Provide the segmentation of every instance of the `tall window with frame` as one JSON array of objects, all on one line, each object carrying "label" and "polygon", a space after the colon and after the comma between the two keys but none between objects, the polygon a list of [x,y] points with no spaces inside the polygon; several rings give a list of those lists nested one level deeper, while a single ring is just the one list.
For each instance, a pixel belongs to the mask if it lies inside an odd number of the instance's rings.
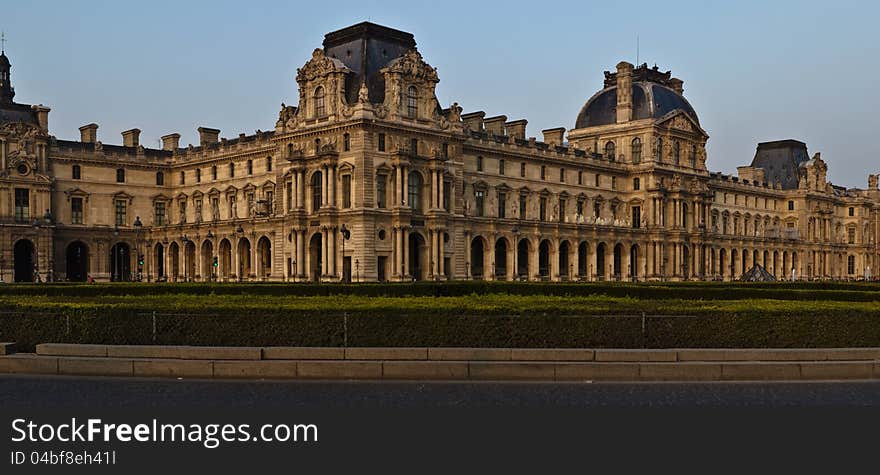
[{"label": "tall window with frame", "polygon": [[505,175],[505,161],[504,159],[500,159],[499,162],[499,175]]},{"label": "tall window with frame", "polygon": [[383,209],[387,207],[387,175],[383,174],[377,174],[376,185],[376,198],[377,208]]},{"label": "tall window with frame", "polygon": [[115,199],[115,224],[118,226],[125,226],[127,222],[126,216],[127,212],[127,203],[125,199]]},{"label": "tall window with frame", "polygon": [[266,190],[264,193],[264,198],[266,202],[266,211],[269,216],[274,216],[275,203],[274,192],[273,190]]},{"label": "tall window with frame", "polygon": [[156,171],[156,185],[159,186],[164,186],[164,174],[162,171],[158,171],[157,173]]},{"label": "tall window with frame", "polygon": [[70,202],[71,204],[71,224],[83,224],[83,199],[80,197],[73,197]]},{"label": "tall window with frame", "polygon": [[504,191],[498,191],[498,205],[497,214],[498,218],[502,219],[506,218],[506,203],[507,193]]},{"label": "tall window with frame", "polygon": [[253,160],[249,159],[246,163],[246,168],[248,176],[253,174]]},{"label": "tall window with frame", "polygon": [[119,183],[124,183],[125,181],[125,171],[124,167],[116,170],[116,182]]},{"label": "tall window with frame", "polygon": [[351,177],[350,173],[342,176],[342,207],[348,209],[346,208],[351,208]]},{"label": "tall window with frame", "polygon": [[658,137],[656,140],[655,161],[661,162],[662,160],[664,143],[662,138]]},{"label": "tall window with frame", "polygon": [[565,181],[565,170],[564,168],[560,168],[559,171],[559,181],[562,183],[566,182]]},{"label": "tall window with frame", "polygon": [[540,178],[541,180],[545,180],[546,178],[546,166],[542,165],[540,169]]},{"label": "tall window with frame", "polygon": [[408,192],[409,206],[416,212],[422,212],[422,177],[420,173],[414,171],[409,173],[408,180]]},{"label": "tall window with frame", "polygon": [[680,164],[680,142],[676,140],[673,144],[673,162],[676,166]]},{"label": "tall window with frame", "polygon": [[640,189],[640,178],[638,177],[634,177],[633,180],[633,190],[635,191],[639,191]]},{"label": "tall window with frame", "polygon": [[166,206],[165,202],[158,201],[154,203],[154,221],[157,226],[166,226]]},{"label": "tall window with frame", "polygon": [[211,167],[212,180],[217,180],[217,166],[215,165]]},{"label": "tall window with frame", "polygon": [[640,206],[634,206],[631,208],[632,216],[632,228],[641,228],[641,221]]},{"label": "tall window with frame", "polygon": [[539,220],[542,221],[546,221],[547,202],[547,198],[543,196],[541,196],[539,202]]},{"label": "tall window with frame", "polygon": [[561,223],[565,221],[566,210],[567,200],[563,198],[559,198],[558,203],[558,213],[557,220]]},{"label": "tall window with frame", "polygon": [[350,151],[351,149],[351,137],[349,133],[345,133],[343,136],[343,151]]},{"label": "tall window with frame", "polygon": [[612,141],[608,141],[605,145],[605,158],[609,160],[610,161],[614,161],[615,159],[615,143]]},{"label": "tall window with frame", "polygon": [[315,114],[317,118],[321,118],[325,116],[326,112],[325,107],[325,102],[324,89],[322,86],[318,86],[315,91],[314,95],[315,103]]},{"label": "tall window with frame", "polygon": [[179,174],[179,181],[181,185],[184,185],[186,183],[185,178],[185,171],[181,171]]},{"label": "tall window with frame", "polygon": [[410,153],[413,155],[418,155],[419,151],[419,143],[418,139],[414,138],[413,138],[411,139],[410,140]]},{"label": "tall window with frame", "polygon": [[855,256],[851,255],[850,255],[848,256],[847,257],[847,271],[849,275],[855,274]]},{"label": "tall window with frame", "polygon": [[519,219],[527,219],[527,203],[528,193],[522,190],[519,195]]},{"label": "tall window with frame", "polygon": [[219,197],[216,196],[211,198],[212,221],[218,221],[220,218]]},{"label": "tall window with frame", "polygon": [[522,162],[520,168],[520,176],[524,178],[526,177],[526,163],[524,162]]},{"label": "tall window with frame", "polygon": [[407,90],[407,117],[412,118],[416,118],[418,113],[418,89],[414,86],[409,86]]},{"label": "tall window with frame", "polygon": [[200,183],[201,181],[201,169],[196,167],[195,172],[196,183]]},{"label": "tall window with frame", "polygon": [[180,218],[180,223],[178,224],[185,224],[187,221],[187,201],[185,200],[179,200],[178,202]]},{"label": "tall window with frame", "polygon": [[690,156],[690,165],[692,168],[696,168],[697,164],[697,149],[696,145],[692,145],[691,147]]},{"label": "tall window with frame", "polygon": [[72,166],[72,179],[77,180],[81,179],[81,166],[77,164],[76,164]]},{"label": "tall window with frame", "polygon": [[322,205],[322,172],[317,171],[312,174],[310,185],[311,190],[312,206],[312,212],[318,212]]},{"label": "tall window with frame", "polygon": [[286,196],[285,202],[286,206],[285,208],[288,212],[292,210],[293,206],[293,183],[291,179],[285,182]]},{"label": "tall window with frame", "polygon": [[234,162],[230,162],[232,163],[229,163],[229,176],[232,177],[230,178],[235,177],[235,166]]},{"label": "tall window with frame", "polygon": [[273,169],[273,161],[271,156],[268,156],[266,159],[266,170],[267,172],[271,172]]},{"label": "tall window with frame", "polygon": [[386,145],[385,134],[383,133],[379,133],[377,139],[377,150],[380,152],[385,152],[386,150]]},{"label": "tall window with frame", "polygon": [[642,144],[640,138],[637,137],[632,140],[631,145],[631,149],[632,163],[637,164],[641,162],[642,150]]},{"label": "tall window with frame", "polygon": [[578,185],[583,185],[583,173],[582,171],[578,171],[577,177]]},{"label": "tall window with frame", "polygon": [[482,156],[477,156],[476,159],[476,171],[479,172],[483,172],[484,170],[484,160]]},{"label": "tall window with frame", "polygon": [[480,217],[484,216],[485,190],[476,189],[475,192],[475,207],[474,212],[475,216]]},{"label": "tall window with frame", "polygon": [[451,193],[452,185],[450,181],[444,180],[443,185],[443,209],[447,211],[451,211]]},{"label": "tall window with frame", "polygon": [[16,222],[28,222],[30,214],[29,193],[29,189],[25,188],[15,188],[14,205],[14,218]]},{"label": "tall window with frame", "polygon": [[584,199],[579,198],[576,202],[576,215],[579,219],[583,217],[583,213]]}]

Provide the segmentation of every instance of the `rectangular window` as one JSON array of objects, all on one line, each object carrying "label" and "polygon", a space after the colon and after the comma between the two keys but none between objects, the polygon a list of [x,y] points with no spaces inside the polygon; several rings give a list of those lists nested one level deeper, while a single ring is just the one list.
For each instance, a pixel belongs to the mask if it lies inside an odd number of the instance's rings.
[{"label": "rectangular window", "polygon": [[181,185],[185,184],[185,171],[181,171],[180,174],[180,183]]},{"label": "rectangular window", "polygon": [[77,180],[81,179],[81,169],[80,165],[73,165],[72,170],[72,179],[76,179]]},{"label": "rectangular window", "polygon": [[559,222],[563,222],[565,221],[566,205],[567,204],[565,199],[560,198],[558,204],[558,214],[557,218]]},{"label": "rectangular window", "polygon": [[544,166],[542,165],[540,169],[540,178],[541,180],[545,180],[546,178],[546,166]]},{"label": "rectangular window", "polygon": [[413,155],[418,155],[419,149],[418,145],[419,145],[418,139],[412,138],[414,139],[410,139],[410,153]]},{"label": "rectangular window", "polygon": [[612,190],[616,190],[616,177],[611,177],[611,188]]},{"label": "rectangular window", "polygon": [[475,190],[475,216],[480,217],[484,216],[484,191],[480,190]]},{"label": "rectangular window", "polygon": [[160,171],[156,173],[156,185],[159,186],[164,186],[164,173]]},{"label": "rectangular window", "polygon": [[792,211],[796,208],[795,207],[794,201],[790,200],[788,202],[788,210],[790,211]]},{"label": "rectangular window", "polygon": [[500,191],[498,193],[498,212],[497,214],[499,218],[506,218],[506,192]]},{"label": "rectangular window", "polygon": [[856,231],[854,227],[847,228],[847,232],[848,244],[855,244],[855,231]]},{"label": "rectangular window", "polygon": [[195,170],[196,182],[196,183],[200,183],[201,181],[201,169],[196,168],[198,169]]},{"label": "rectangular window", "polygon": [[542,221],[546,221],[546,215],[547,199],[546,197],[542,197],[540,198],[539,207],[539,220]]},{"label": "rectangular window", "polygon": [[849,207],[848,211],[848,215],[851,217],[855,216],[854,215],[854,207]]},{"label": "rectangular window", "polygon": [[217,166],[212,166],[211,170],[212,176],[212,180],[217,180]]},{"label": "rectangular window", "polygon": [[195,214],[196,222],[199,223],[202,221],[202,215],[203,207],[202,205],[203,203],[201,199],[196,199],[195,202]]},{"label": "rectangular window", "polygon": [[526,192],[520,192],[519,201],[519,219],[527,219],[527,198],[528,196]]},{"label": "rectangular window", "polygon": [[234,163],[230,163],[229,166],[229,173],[230,177],[235,177],[235,165]]},{"label": "rectangular window", "polygon": [[184,200],[180,200],[179,203],[180,220],[180,224],[185,224],[187,220],[187,202]]},{"label": "rectangular window", "polygon": [[633,190],[635,191],[639,191],[640,189],[640,178],[636,177],[637,178],[633,178]]},{"label": "rectangular window", "polygon": [[16,222],[28,222],[30,214],[29,203],[29,189],[23,188],[15,188],[15,198],[14,217]]},{"label": "rectangular window", "polygon": [[83,224],[83,199],[79,197],[71,198],[71,224]]},{"label": "rectangular window", "polygon": [[291,180],[286,183],[286,210],[289,211],[292,209],[293,193],[293,184]]},{"label": "rectangular window", "polygon": [[521,162],[520,173],[521,177],[526,177],[526,164],[524,161],[522,164]]},{"label": "rectangular window", "polygon": [[482,156],[478,156],[476,159],[476,168],[478,172],[482,172],[483,170],[483,158]]},{"label": "rectangular window", "polygon": [[254,217],[254,207],[255,197],[254,193],[248,193],[246,197],[248,208],[247,218],[248,217]]},{"label": "rectangular window", "polygon": [[597,174],[595,176],[595,187],[597,187],[597,189],[600,185],[600,176],[601,175]]},{"label": "rectangular window", "polygon": [[583,173],[582,171],[578,171],[578,185],[583,185]]},{"label": "rectangular window", "polygon": [[342,175],[342,202],[343,208],[351,208],[351,175]]},{"label": "rectangular window", "polygon": [[583,216],[583,210],[584,200],[580,199],[576,201],[576,214],[579,218]]},{"label": "rectangular window", "polygon": [[564,168],[560,168],[559,173],[559,181],[563,183],[565,182],[565,170]]},{"label": "rectangular window", "polygon": [[164,226],[166,223],[166,210],[164,202],[156,202],[154,205],[155,225],[160,226]]},{"label": "rectangular window", "polygon": [[219,202],[219,198],[214,196],[211,200],[212,208],[212,221],[217,221],[220,219]]},{"label": "rectangular window", "polygon": [[855,256],[851,255],[847,257],[847,266],[848,274],[855,274]]},{"label": "rectangular window", "polygon": [[344,134],[343,137],[343,150],[346,151],[350,151],[351,147],[351,145],[350,134]]},{"label": "rectangular window", "polygon": [[633,206],[632,209],[632,227],[635,228],[640,228],[641,219],[640,210],[640,206]]},{"label": "rectangular window", "polygon": [[272,157],[267,157],[266,162],[266,168],[267,172],[271,172],[273,168],[273,166]]},{"label": "rectangular window", "polygon": [[252,175],[253,173],[253,161],[251,160],[247,160],[246,165],[247,173],[248,175]]},{"label": "rectangular window", "polygon": [[500,161],[499,159],[499,175],[505,175],[505,160],[501,159]]},{"label": "rectangular window", "polygon": [[385,139],[385,134],[381,132],[378,136],[377,145],[378,151],[383,152],[386,150]]},{"label": "rectangular window", "polygon": [[448,158],[449,154],[449,150],[448,143],[443,143],[441,146],[441,154],[442,158]]},{"label": "rectangular window", "polygon": [[126,218],[127,204],[125,199],[116,199],[115,202],[115,224],[118,226],[125,226],[127,221]]},{"label": "rectangular window", "polygon": [[116,174],[116,182],[120,183],[124,183],[125,181],[125,169],[117,169]]},{"label": "rectangular window", "polygon": [[266,203],[266,211],[269,216],[275,215],[273,214],[274,207],[274,191],[266,190],[264,195]]},{"label": "rectangular window", "polygon": [[451,181],[443,181],[443,209],[447,211],[451,211]]},{"label": "rectangular window", "polygon": [[376,191],[377,195],[376,200],[377,204],[377,208],[386,208],[386,196],[387,194],[386,189],[387,175],[377,175]]}]

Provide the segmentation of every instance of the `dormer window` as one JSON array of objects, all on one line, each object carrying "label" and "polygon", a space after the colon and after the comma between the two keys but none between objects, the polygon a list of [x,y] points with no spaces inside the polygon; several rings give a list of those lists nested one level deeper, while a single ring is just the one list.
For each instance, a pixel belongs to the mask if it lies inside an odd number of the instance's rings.
[{"label": "dormer window", "polygon": [[418,94],[416,86],[410,86],[407,91],[407,116],[411,118],[416,118],[418,111]]},{"label": "dormer window", "polygon": [[637,137],[632,140],[631,149],[632,163],[640,163],[641,159],[642,149],[641,139]]},{"label": "dormer window", "polygon": [[608,141],[605,145],[605,155],[608,160],[613,161],[615,160],[615,145],[613,141]]},{"label": "dormer window", "polygon": [[315,112],[317,117],[324,117],[326,112],[325,108],[324,95],[324,91],[323,87],[319,86],[315,91]]}]

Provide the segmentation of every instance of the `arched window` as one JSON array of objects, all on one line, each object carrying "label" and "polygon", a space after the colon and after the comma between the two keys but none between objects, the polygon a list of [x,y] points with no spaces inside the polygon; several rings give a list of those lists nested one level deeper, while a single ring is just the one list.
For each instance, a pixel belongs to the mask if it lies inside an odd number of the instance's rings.
[{"label": "arched window", "polygon": [[164,186],[164,173],[160,171],[156,173],[156,185],[159,186]]},{"label": "arched window", "polygon": [[637,137],[632,140],[631,147],[631,154],[633,163],[640,163],[641,159],[642,149],[641,139]]},{"label": "arched window", "polygon": [[613,141],[608,141],[605,145],[605,155],[608,160],[613,161],[615,160],[615,145]]},{"label": "arched window", "polygon": [[692,168],[696,168],[696,165],[697,149],[696,145],[692,145],[691,149],[690,160],[690,164]]},{"label": "arched window", "polygon": [[663,147],[663,139],[661,138],[657,138],[656,145],[657,143],[656,152],[655,160],[659,162],[662,161]]},{"label": "arched window", "polygon": [[317,212],[320,208],[322,204],[322,174],[319,170],[312,175],[310,183],[312,200],[312,211]]},{"label": "arched window", "polygon": [[418,94],[416,86],[410,86],[407,91],[407,116],[411,118],[416,118],[418,111]]},{"label": "arched window", "polygon": [[415,211],[422,211],[422,198],[421,194],[422,190],[422,178],[420,173],[414,171],[409,174],[408,181],[408,192],[409,206]]},{"label": "arched window", "polygon": [[676,165],[680,164],[680,143],[679,141],[675,141],[673,145],[673,161]]},{"label": "arched window", "polygon": [[323,117],[325,114],[324,89],[320,85],[315,91],[315,113],[317,117]]}]

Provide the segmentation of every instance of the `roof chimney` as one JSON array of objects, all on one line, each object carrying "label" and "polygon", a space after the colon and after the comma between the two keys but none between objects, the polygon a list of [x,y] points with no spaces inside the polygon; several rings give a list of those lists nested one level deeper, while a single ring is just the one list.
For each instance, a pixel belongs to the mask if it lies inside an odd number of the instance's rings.
[{"label": "roof chimney", "polygon": [[179,144],[180,134],[176,133],[172,133],[161,137],[162,142],[163,146],[163,150],[168,151],[174,151],[179,148]]},{"label": "roof chimney", "polygon": [[204,146],[211,143],[215,143],[219,141],[220,129],[215,129],[203,127],[199,127],[198,130],[200,138],[200,145]]},{"label": "roof chimney", "polygon": [[38,122],[40,126],[44,132],[48,132],[48,114],[51,109],[41,104],[30,106],[35,111],[37,118]]},{"label": "roof chimney", "polygon": [[559,146],[563,145],[563,139],[566,128],[562,127],[556,127],[558,128],[545,129],[542,131],[544,138],[544,143],[553,146]]},{"label": "roof chimney", "polygon": [[141,131],[136,128],[125,131],[122,132],[123,140],[123,146],[128,147],[137,148],[139,144],[139,135]]},{"label": "roof chimney", "polygon": [[484,120],[484,125],[486,132],[492,135],[504,135],[504,124],[508,118],[503,115],[499,115]]},{"label": "roof chimney", "polygon": [[512,121],[505,123],[506,134],[515,138],[523,140],[525,139],[526,132],[527,120],[523,119],[519,119],[521,120]]},{"label": "roof chimney", "polygon": [[468,113],[461,115],[461,119],[470,130],[479,132],[483,131],[483,120],[485,116],[485,112],[481,111],[476,112]]},{"label": "roof chimney", "polygon": [[99,126],[94,123],[90,123],[79,128],[82,143],[95,143],[97,140],[97,130]]},{"label": "roof chimney", "polygon": [[624,123],[632,120],[632,79],[633,65],[622,60],[617,66],[617,123]]},{"label": "roof chimney", "polygon": [[683,82],[681,79],[677,78],[671,78],[669,81],[669,87],[679,94],[683,96]]}]

